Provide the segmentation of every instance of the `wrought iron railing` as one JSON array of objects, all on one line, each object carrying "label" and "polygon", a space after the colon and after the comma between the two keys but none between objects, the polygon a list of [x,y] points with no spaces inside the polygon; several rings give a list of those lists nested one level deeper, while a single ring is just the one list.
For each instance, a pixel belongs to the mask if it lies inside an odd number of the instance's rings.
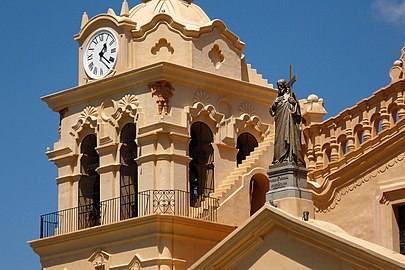
[{"label": "wrought iron railing", "polygon": [[400,231],[400,253],[404,255],[405,255],[405,231]]},{"label": "wrought iron railing", "polygon": [[[219,205],[217,199],[206,196],[200,196],[198,200],[194,199],[191,201],[189,192],[178,190],[150,190],[137,193],[137,199],[131,200],[134,204],[129,206],[128,203],[122,204],[124,200],[120,197],[104,201],[97,204],[84,205],[77,207],[43,215],[40,218],[40,238],[50,237],[51,236],[60,235],[95,226],[109,224],[130,218],[158,214],[176,215],[216,222],[217,218],[216,211]],[[128,212],[128,206],[133,210]]]}]

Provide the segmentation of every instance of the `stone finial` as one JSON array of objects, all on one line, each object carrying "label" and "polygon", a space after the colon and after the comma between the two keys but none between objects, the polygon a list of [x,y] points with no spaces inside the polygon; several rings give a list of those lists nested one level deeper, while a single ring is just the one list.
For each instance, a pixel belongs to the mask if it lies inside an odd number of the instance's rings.
[{"label": "stone finial", "polygon": [[122,6],[120,16],[125,17],[129,17],[129,8],[127,0],[124,0],[122,4]]},{"label": "stone finial", "polygon": [[86,12],[84,12],[82,16],[81,29],[87,24],[89,20],[88,16]]},{"label": "stone finial", "polygon": [[404,72],[405,54],[405,45],[402,49],[401,53],[401,57],[393,63],[393,67],[391,69],[389,74],[391,79],[391,83],[394,83],[404,78]]},{"label": "stone finial", "polygon": [[327,112],[324,107],[324,100],[313,94],[310,94],[307,99],[300,100],[300,104],[302,113],[302,117],[304,118],[305,125],[307,126],[314,123],[319,123],[323,121],[323,117],[327,114]]},{"label": "stone finial", "polygon": [[148,85],[151,91],[152,95],[153,96],[157,96],[157,98],[156,102],[158,106],[158,114],[161,115],[167,115],[169,110],[168,111],[168,106],[169,100],[173,95],[174,88],[172,86],[168,81],[163,80],[151,83]]}]

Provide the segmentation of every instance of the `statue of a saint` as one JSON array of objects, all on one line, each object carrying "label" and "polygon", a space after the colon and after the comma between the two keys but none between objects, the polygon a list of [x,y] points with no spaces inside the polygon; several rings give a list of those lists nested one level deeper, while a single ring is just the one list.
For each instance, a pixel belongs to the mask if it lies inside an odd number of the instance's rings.
[{"label": "statue of a saint", "polygon": [[283,79],[277,81],[277,84],[279,92],[277,97],[272,105],[270,109],[270,114],[275,117],[275,139],[273,165],[286,162],[290,162],[301,167],[305,167],[305,162],[303,156],[301,142],[301,125],[302,121],[299,102],[295,94],[290,91],[290,85]]}]

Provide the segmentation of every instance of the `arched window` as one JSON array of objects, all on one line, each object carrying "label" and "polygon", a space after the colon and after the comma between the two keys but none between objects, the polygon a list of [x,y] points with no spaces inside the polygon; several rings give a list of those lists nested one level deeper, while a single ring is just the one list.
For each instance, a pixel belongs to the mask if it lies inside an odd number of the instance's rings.
[{"label": "arched window", "polygon": [[97,140],[95,135],[92,134],[85,137],[81,145],[81,152],[82,156],[80,161],[81,165],[81,178],[79,182],[79,197],[78,201],[79,225],[79,229],[81,229],[100,225],[100,177],[96,170],[99,166],[99,156],[96,150]]},{"label": "arched window", "polygon": [[120,172],[120,212],[121,220],[136,217],[138,213],[137,209],[138,203],[138,195],[137,197],[138,189],[138,179],[137,163],[134,161],[137,157],[137,145],[135,141],[136,135],[136,128],[134,124],[130,123],[125,126],[124,127],[121,132],[121,136],[120,161],[121,165]]},{"label": "arched window", "polygon": [[252,151],[258,146],[258,143],[254,136],[248,133],[243,133],[241,134],[240,134],[237,140],[237,149],[239,150],[237,154],[237,165],[241,164],[243,160],[245,160],[247,156],[249,156]]},{"label": "arched window", "polygon": [[190,203],[193,207],[204,198],[214,191],[214,150],[212,146],[213,138],[212,132],[207,125],[201,122],[197,122],[192,125],[190,130],[191,136],[191,140],[189,146],[189,155],[192,160],[189,165],[190,195],[191,200]]}]

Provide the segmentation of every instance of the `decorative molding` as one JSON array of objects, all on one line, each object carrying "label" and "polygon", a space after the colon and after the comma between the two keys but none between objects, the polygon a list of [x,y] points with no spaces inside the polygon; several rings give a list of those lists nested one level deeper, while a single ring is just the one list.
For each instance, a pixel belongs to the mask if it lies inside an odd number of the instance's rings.
[{"label": "decorative molding", "polygon": [[97,127],[97,123],[98,111],[95,107],[89,106],[88,106],[81,112],[78,118],[78,120],[76,124],[72,126],[72,128],[74,130],[73,134],[71,131],[70,135],[74,136],[80,133],[80,132],[84,127],[88,127],[94,129]]},{"label": "decorative molding", "polygon": [[156,102],[158,106],[158,114],[161,115],[168,115],[169,109],[169,100],[173,95],[174,90],[175,90],[171,84],[168,81],[164,80],[163,80],[155,82],[149,83],[148,87],[150,88],[152,95],[153,96],[157,96],[157,98]]},{"label": "decorative molding", "polygon": [[217,128],[224,118],[224,115],[216,111],[215,107],[212,105],[205,105],[200,102],[196,102],[192,107],[187,107],[190,113],[191,119],[193,123],[197,118],[207,116],[215,123]]},{"label": "decorative molding", "polygon": [[[131,117],[136,117],[139,107],[139,101],[137,96],[128,94],[129,95],[126,95],[118,102],[116,111],[111,115],[112,119],[114,119],[116,123],[121,119],[123,115],[127,115]],[[109,122],[114,126],[118,124],[114,123]]]},{"label": "decorative molding", "polygon": [[255,115],[255,109],[253,105],[247,101],[245,101],[240,105],[239,110],[241,114]]},{"label": "decorative molding", "polygon": [[[405,151],[384,164],[378,168],[368,173],[362,177],[356,180],[353,180],[349,183],[345,183],[338,187],[337,186],[333,192],[332,190],[332,195],[330,200],[331,202],[327,207],[323,207],[317,204],[315,200],[315,208],[316,212],[320,212],[325,213],[330,211],[334,209],[338,205],[342,198],[342,197],[355,190],[355,189],[372,180],[378,176],[384,173],[398,164],[405,161]],[[381,203],[386,203],[386,200],[383,198],[381,198]],[[317,194],[312,194],[315,195]]]},{"label": "decorative molding", "polygon": [[225,57],[219,47],[219,45],[215,44],[209,52],[208,55],[211,61],[216,69],[219,69],[224,61],[225,61]]},{"label": "decorative molding", "polygon": [[101,269],[104,270],[109,269],[109,260],[111,256],[107,253],[99,249],[95,251],[89,259],[88,258],[89,265],[88,269],[91,270],[97,270]]},{"label": "decorative molding", "polygon": [[253,130],[257,132],[257,136],[261,139],[261,137],[269,132],[269,127],[270,125],[262,123],[262,122],[259,117],[255,115],[253,117],[245,113],[240,116],[240,117],[235,119],[235,130],[237,134],[239,134],[250,127],[254,129]]},{"label": "decorative molding", "polygon": [[156,54],[161,53],[161,49],[164,48],[166,48],[171,55],[173,55],[175,50],[174,49],[171,45],[165,38],[162,38],[152,47],[151,52],[154,55],[158,55]]},{"label": "decorative molding", "polygon": [[196,102],[201,102],[203,104],[209,104],[211,100],[211,99],[207,92],[203,90],[198,90],[194,92],[193,100],[193,104],[198,103]]}]

